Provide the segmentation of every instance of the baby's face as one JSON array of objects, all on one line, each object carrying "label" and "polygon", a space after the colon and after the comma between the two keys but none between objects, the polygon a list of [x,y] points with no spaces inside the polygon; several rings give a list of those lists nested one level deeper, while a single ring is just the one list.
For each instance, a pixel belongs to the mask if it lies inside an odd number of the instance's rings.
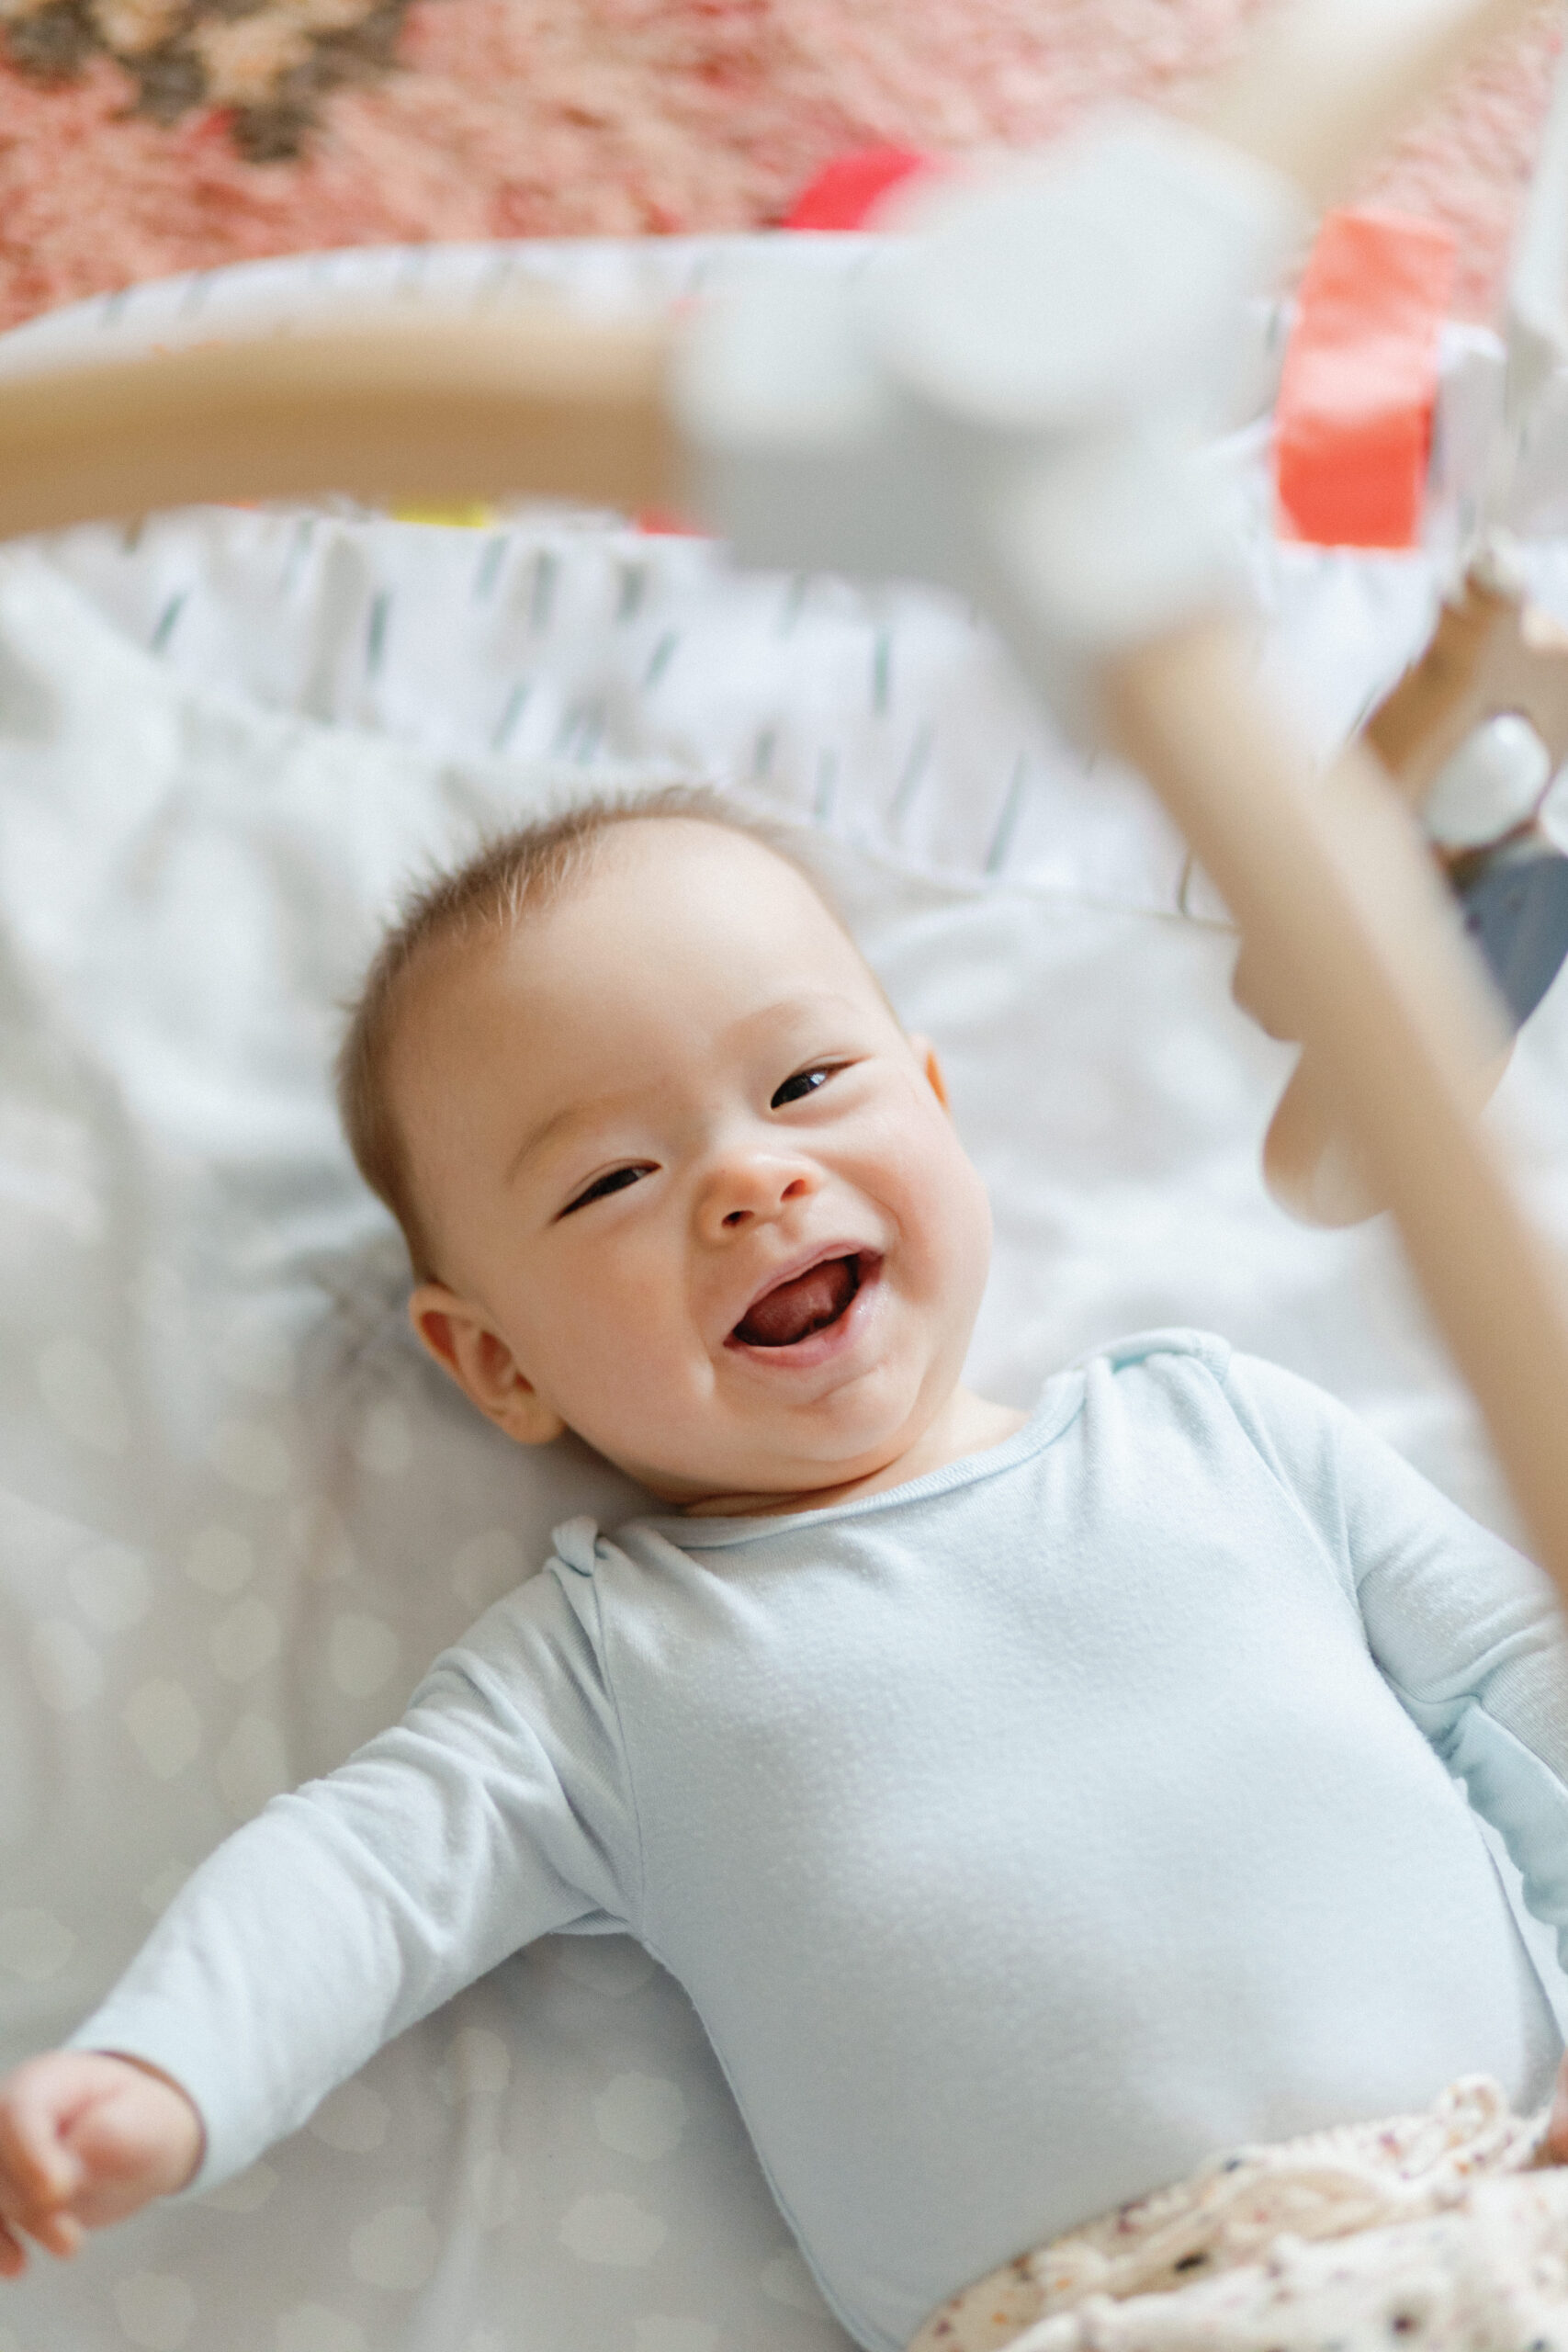
[{"label": "baby's face", "polygon": [[988,1265],[990,1219],[981,1181],[959,1147],[928,1057],[904,1035],[850,942],[797,872],[751,839],[694,820],[655,820],[611,831],[588,877],[507,940],[454,951],[421,985],[400,1029],[390,1075],[442,1279],[415,1294],[415,1327],[483,1409],[516,1437],[536,1442],[567,1426],[664,1499],[681,1503],[809,1493],[875,1475],[912,1448],[954,1394]]}]

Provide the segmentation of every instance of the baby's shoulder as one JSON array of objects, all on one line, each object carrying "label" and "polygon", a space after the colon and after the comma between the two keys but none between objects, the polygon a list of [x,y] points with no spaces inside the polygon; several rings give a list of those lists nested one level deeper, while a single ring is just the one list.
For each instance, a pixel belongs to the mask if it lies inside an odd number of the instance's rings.
[{"label": "baby's shoulder", "polygon": [[1234,1368],[1241,1361],[1229,1341],[1212,1332],[1181,1326],[1130,1333],[1084,1351],[1044,1385],[1036,1418],[1051,1420],[1053,1396],[1070,1397],[1081,1425],[1097,1428],[1177,1418],[1191,1428],[1213,1419],[1228,1419],[1235,1408],[1229,1392]]},{"label": "baby's shoulder", "polygon": [[1355,1418],[1342,1400],[1301,1374],[1241,1350],[1217,1333],[1177,1327],[1134,1334],[1086,1351],[1070,1369],[1083,1381],[1086,1404],[1113,1417],[1175,1420],[1194,1435],[1223,1429],[1271,1456],[1280,1441],[1334,1452]]},{"label": "baby's shoulder", "polygon": [[1224,1383],[1235,1354],[1230,1342],[1215,1333],[1184,1327],[1168,1327],[1134,1333],[1096,1345],[1072,1360],[1066,1370],[1090,1373],[1099,1368],[1111,1377],[1148,1368],[1157,1374],[1181,1378],[1196,1370]]}]

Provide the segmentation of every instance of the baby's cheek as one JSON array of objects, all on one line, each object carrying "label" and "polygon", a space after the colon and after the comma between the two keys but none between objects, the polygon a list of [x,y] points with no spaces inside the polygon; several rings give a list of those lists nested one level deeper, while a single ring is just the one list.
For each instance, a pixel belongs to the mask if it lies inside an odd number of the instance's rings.
[{"label": "baby's cheek", "polygon": [[565,1375],[581,1417],[591,1417],[608,1436],[629,1442],[640,1429],[658,1426],[669,1415],[686,1385],[680,1340],[655,1298],[646,1295],[581,1301],[573,1329],[562,1346]]},{"label": "baby's cheek", "polygon": [[954,1182],[939,1219],[932,1254],[936,1261],[933,1313],[950,1335],[952,1347],[961,1356],[966,1350],[989,1274],[992,1249],[992,1227],[988,1199],[977,1176],[964,1164],[964,1174]]},{"label": "baby's cheek", "polygon": [[912,1193],[912,1207],[929,1250],[953,1273],[987,1268],[993,1225],[987,1194],[978,1173],[944,1121],[944,1130],[921,1155],[923,1165]]}]

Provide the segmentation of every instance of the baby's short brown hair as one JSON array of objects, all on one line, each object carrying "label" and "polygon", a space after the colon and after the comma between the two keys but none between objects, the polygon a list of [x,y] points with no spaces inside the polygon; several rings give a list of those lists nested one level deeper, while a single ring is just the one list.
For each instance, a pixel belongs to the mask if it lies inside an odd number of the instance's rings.
[{"label": "baby's short brown hair", "polygon": [[431,1238],[421,1212],[405,1137],[388,1080],[392,1044],[415,977],[434,951],[511,933],[526,914],[548,909],[589,870],[605,834],[621,824],[650,819],[683,819],[723,827],[756,840],[800,871],[839,922],[843,920],[784,827],[748,814],[709,786],[678,784],[648,792],[598,796],[490,839],[458,866],[434,876],[409,897],[373,958],[350,1015],[336,1063],[337,1099],[344,1129],[359,1173],[394,1216],[406,1239],[416,1281],[434,1275]]}]

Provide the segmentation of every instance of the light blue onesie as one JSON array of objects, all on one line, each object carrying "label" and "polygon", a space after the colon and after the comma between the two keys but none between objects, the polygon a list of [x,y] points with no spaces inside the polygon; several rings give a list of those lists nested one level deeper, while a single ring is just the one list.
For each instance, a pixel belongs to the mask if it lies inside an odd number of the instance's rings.
[{"label": "light blue onesie", "polygon": [[730,2080],[780,2203],[837,2313],[863,2346],[896,2352],[938,2301],[1021,2249],[1183,2173],[1225,2145],[1417,2107],[1460,2072],[1490,2071],[1519,2105],[1547,2092],[1560,2039],[1479,1829],[1451,1776],[1505,1832],[1541,1917],[1568,1922],[1568,1665],[1544,1580],[1317,1390],[1200,1336],[1154,1334],[1053,1378],[1029,1424],[1002,1444],[899,1488],[790,1518],[639,1521],[607,1541],[584,1519],[560,1528],[549,1567],[500,1601],[425,1676],[404,1718],[328,1778],[276,1800],[200,1869],[77,2043],[144,2056],[188,2087],[209,2129],[200,2191],[248,2163],[387,2040],[542,1932],[629,1928],[687,1986]]}]

